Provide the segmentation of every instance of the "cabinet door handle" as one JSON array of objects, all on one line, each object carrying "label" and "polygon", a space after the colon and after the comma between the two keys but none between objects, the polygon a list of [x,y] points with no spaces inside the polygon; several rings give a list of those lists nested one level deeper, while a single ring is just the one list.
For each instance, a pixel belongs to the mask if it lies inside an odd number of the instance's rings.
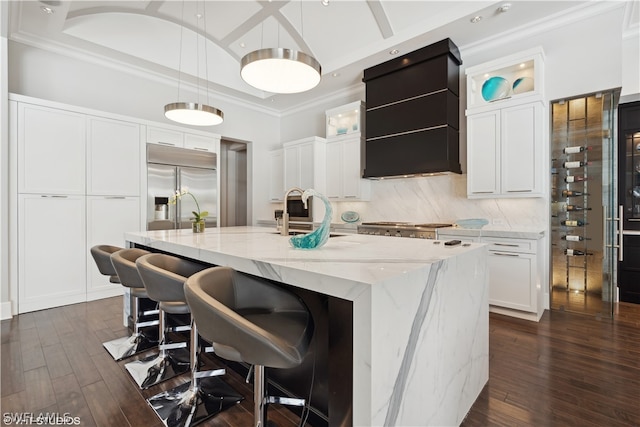
[{"label": "cabinet door handle", "polygon": [[124,199],[127,197],[121,196],[106,196],[105,199]]},{"label": "cabinet door handle", "polygon": [[495,252],[491,252],[495,255],[502,256],[517,257],[521,256],[518,254],[509,253]]},{"label": "cabinet door handle", "polygon": [[173,143],[171,143],[159,141],[157,142],[159,145],[174,146],[176,145]]},{"label": "cabinet door handle", "polygon": [[41,195],[42,198],[68,198],[68,196],[64,195]]},{"label": "cabinet door handle", "polygon": [[519,247],[521,245],[515,244],[498,243],[492,243],[497,246],[515,247]]},{"label": "cabinet door handle", "polygon": [[202,151],[210,151],[206,148],[198,147],[192,147],[192,149]]},{"label": "cabinet door handle", "polygon": [[358,196],[352,195],[345,195],[344,198],[355,198]]}]

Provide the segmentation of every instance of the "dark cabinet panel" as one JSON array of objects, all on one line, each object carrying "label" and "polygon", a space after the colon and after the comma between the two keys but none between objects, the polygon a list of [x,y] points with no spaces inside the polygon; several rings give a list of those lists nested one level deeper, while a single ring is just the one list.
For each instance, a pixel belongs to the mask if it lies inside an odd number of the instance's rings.
[{"label": "dark cabinet panel", "polygon": [[459,130],[459,119],[458,98],[448,90],[431,95],[415,98],[376,109],[367,111],[366,132],[367,140],[383,136],[440,126],[449,126]]},{"label": "dark cabinet panel", "polygon": [[365,178],[406,175],[428,173],[449,172],[461,173],[459,161],[459,150],[458,146],[459,138],[457,130],[449,126],[445,127],[401,135],[391,138],[384,138],[367,142],[366,149],[366,165],[364,174]]},{"label": "dark cabinet panel", "polygon": [[446,88],[458,97],[459,87],[459,66],[448,54],[428,60],[366,82],[366,95],[367,109],[373,108],[441,90]]}]

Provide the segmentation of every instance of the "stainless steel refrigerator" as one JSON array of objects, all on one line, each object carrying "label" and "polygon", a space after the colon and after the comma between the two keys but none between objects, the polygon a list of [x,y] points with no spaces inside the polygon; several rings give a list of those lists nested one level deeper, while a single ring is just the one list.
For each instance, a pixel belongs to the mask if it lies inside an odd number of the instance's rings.
[{"label": "stainless steel refrigerator", "polygon": [[153,230],[187,228],[191,228],[191,222],[194,217],[192,211],[196,211],[196,203],[191,196],[186,195],[179,199],[175,205],[169,204],[169,200],[176,191],[186,187],[195,197],[199,205],[200,211],[208,211],[209,215],[205,219],[207,227],[217,227],[218,196],[217,191],[218,179],[216,167],[217,155],[213,153],[151,144],[147,144],[147,230]]}]

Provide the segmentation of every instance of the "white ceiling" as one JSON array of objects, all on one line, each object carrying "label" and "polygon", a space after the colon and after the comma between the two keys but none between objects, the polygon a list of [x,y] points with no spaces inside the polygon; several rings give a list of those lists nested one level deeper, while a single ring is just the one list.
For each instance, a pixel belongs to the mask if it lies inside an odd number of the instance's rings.
[{"label": "white ceiling", "polygon": [[[449,37],[460,47],[471,46],[483,39],[583,8],[589,1],[468,1],[330,0],[327,7],[318,0],[267,1],[244,0],[170,1],[144,1],[31,0],[10,2],[9,38],[43,48],[73,52],[95,60],[107,61],[117,67],[175,78],[181,68],[183,81],[196,82],[189,75],[207,78],[209,87],[213,92],[282,111],[361,83],[363,69],[391,59],[390,50],[398,49],[400,55]],[[257,91],[240,78],[240,59],[253,50],[268,47],[296,48],[314,56],[322,64],[322,81],[318,87],[301,94],[277,95]],[[484,18],[474,25],[469,20],[478,14]],[[510,2],[509,11],[502,13],[497,8]],[[207,20],[196,18],[196,7]],[[49,7],[54,13],[47,14],[42,7]]]}]

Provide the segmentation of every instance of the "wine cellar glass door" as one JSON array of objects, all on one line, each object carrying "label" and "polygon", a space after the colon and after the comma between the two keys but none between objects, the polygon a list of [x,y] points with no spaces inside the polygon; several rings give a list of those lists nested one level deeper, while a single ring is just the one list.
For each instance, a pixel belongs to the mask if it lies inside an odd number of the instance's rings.
[{"label": "wine cellar glass door", "polygon": [[616,189],[616,110],[619,90],[574,97],[551,102],[551,216],[551,308],[608,317],[612,316],[615,297],[617,256]]}]

